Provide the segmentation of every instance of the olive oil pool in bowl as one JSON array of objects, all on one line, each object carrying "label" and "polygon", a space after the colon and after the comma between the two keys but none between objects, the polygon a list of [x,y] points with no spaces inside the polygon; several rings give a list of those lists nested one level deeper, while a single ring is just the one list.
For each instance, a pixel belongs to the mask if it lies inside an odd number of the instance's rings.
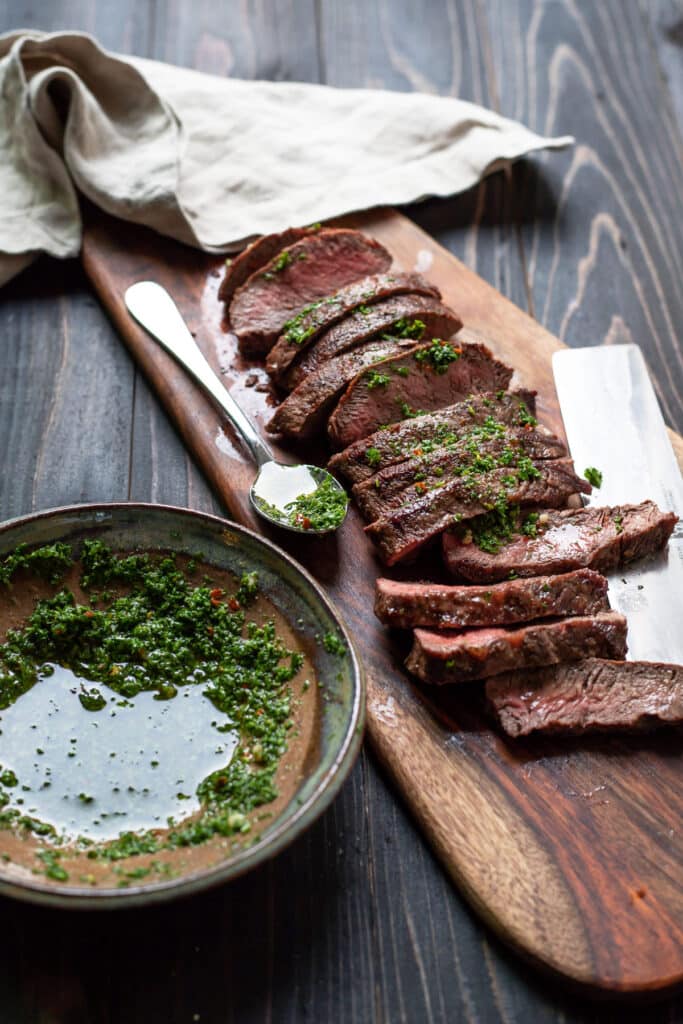
[{"label": "olive oil pool in bowl", "polygon": [[220,518],[187,510],[131,503],[79,506],[39,513],[0,525],[0,892],[31,900],[71,906],[111,906],[165,899],[233,878],[277,852],[307,827],[332,799],[351,767],[360,744],[364,709],[363,674],[344,626],[316,582],[285,553],[246,529]]}]

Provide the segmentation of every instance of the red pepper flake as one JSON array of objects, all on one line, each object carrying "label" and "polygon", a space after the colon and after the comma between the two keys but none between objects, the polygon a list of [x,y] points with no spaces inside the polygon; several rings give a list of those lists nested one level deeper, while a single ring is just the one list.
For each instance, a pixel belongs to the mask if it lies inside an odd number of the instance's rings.
[{"label": "red pepper flake", "polygon": [[224,592],[221,588],[215,588],[211,590],[209,595],[210,597],[211,604],[215,606],[219,605],[223,596]]},{"label": "red pepper flake", "polygon": [[94,618],[94,612],[90,610],[85,610],[84,615],[86,618],[90,619]]},{"label": "red pepper flake", "polygon": [[415,484],[415,489],[420,492],[422,492],[426,491],[427,487],[426,483],[424,481],[420,481]]},{"label": "red pepper flake", "polygon": [[231,611],[235,612],[241,609],[240,603],[235,597],[231,597],[228,602],[228,606]]},{"label": "red pepper flake", "polygon": [[256,715],[258,716],[262,716],[264,713],[263,709],[259,709],[256,711]]}]

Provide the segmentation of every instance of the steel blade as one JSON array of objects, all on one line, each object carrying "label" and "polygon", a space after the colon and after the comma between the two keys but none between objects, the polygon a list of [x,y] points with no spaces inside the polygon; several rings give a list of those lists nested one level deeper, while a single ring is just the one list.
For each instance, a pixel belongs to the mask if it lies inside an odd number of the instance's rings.
[{"label": "steel blade", "polygon": [[[553,373],[569,445],[578,473],[594,466],[603,472],[602,486],[594,491],[588,503],[595,506],[637,503],[650,498],[662,509],[683,516],[683,482],[642,353],[636,344],[559,351],[553,357]],[[683,663],[683,527],[679,522],[666,552],[609,577],[609,596],[612,607],[628,616],[629,659]]]}]

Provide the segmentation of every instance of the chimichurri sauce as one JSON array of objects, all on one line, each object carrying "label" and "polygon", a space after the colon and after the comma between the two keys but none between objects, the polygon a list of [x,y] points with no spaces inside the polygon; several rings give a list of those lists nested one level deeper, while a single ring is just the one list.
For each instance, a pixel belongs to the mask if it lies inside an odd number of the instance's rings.
[{"label": "chimichurri sauce", "polygon": [[[277,799],[276,775],[293,723],[293,680],[301,668],[305,655],[288,647],[273,621],[249,614],[259,592],[256,574],[245,575],[230,589],[205,576],[206,566],[164,555],[115,555],[101,541],[85,541],[78,564],[65,544],[30,551],[20,548],[0,562],[0,601],[11,595],[17,572],[37,574],[59,586],[55,593],[40,599],[22,625],[9,630],[0,650],[0,827],[43,838],[34,869],[62,882],[70,878],[63,865],[74,847],[91,862],[113,865],[130,857],[198,846],[215,837],[249,836],[256,810]],[[168,861],[146,859],[143,867],[117,871],[119,883],[171,870]],[[58,584],[61,579],[78,565],[77,585]]]},{"label": "chimichurri sauce", "polygon": [[337,486],[333,479],[325,476],[313,492],[301,495],[281,508],[256,495],[255,501],[257,505],[272,518],[302,530],[325,531],[336,529],[343,521],[346,515],[349,499],[345,491]]}]

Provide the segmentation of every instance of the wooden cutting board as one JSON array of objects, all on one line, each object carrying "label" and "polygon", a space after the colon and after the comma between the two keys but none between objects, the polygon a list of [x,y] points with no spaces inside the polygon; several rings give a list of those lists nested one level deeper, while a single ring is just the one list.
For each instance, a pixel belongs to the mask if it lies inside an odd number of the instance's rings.
[{"label": "wooden cutting board", "polygon": [[[113,219],[94,219],[85,234],[83,264],[105,307],[208,478],[236,520],[270,536],[294,555],[322,582],[344,616],[364,660],[368,679],[368,727],[371,741],[455,883],[498,934],[531,960],[583,986],[617,992],[661,990],[683,980],[683,862],[680,824],[683,812],[681,732],[676,730],[646,737],[598,738],[508,743],[492,731],[480,710],[457,695],[426,693],[411,683],[402,668],[406,641],[382,628],[372,614],[374,578],[382,571],[354,510],[337,537],[310,540],[269,529],[253,515],[247,499],[253,470],[210,404],[171,359],[127,316],[122,297],[128,284],[151,277],[172,293],[206,357],[252,418],[262,425],[271,413],[263,369],[244,363],[223,323],[223,308],[216,298],[223,262]],[[403,216],[387,209],[346,218],[343,223],[360,228],[384,243],[402,268],[422,270],[464,319],[463,340],[484,340],[498,356],[517,369],[520,383],[539,390],[538,419],[560,434],[564,433],[551,374],[551,355],[562,344]],[[325,459],[325,449],[305,452],[308,461]],[[679,461],[683,465],[683,441],[672,434]],[[297,453],[275,450],[292,462]]]}]

